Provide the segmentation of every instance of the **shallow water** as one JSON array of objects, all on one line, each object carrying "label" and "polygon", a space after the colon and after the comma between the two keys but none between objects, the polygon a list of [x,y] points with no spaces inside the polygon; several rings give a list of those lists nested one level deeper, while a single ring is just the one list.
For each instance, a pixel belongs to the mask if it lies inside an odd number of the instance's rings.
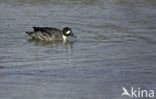
[{"label": "shallow water", "polygon": [[[109,0],[66,0],[62,1],[54,0],[1,0],[0,3],[0,74],[0,99],[130,99],[126,96],[121,96],[123,85],[127,88],[131,87],[156,90],[156,47],[156,20],[155,22],[156,14],[156,1],[152,0]],[[73,30],[76,36],[78,36],[78,42],[64,44],[62,43],[49,43],[29,41],[25,31],[32,30],[31,26],[50,26],[57,27],[61,29],[66,26],[70,26]]]}]

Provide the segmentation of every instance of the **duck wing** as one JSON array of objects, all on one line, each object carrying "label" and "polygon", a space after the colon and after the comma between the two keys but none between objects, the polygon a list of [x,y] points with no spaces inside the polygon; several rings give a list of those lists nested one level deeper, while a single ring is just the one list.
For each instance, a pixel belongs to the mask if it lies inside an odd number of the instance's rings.
[{"label": "duck wing", "polygon": [[62,32],[62,31],[56,28],[50,27],[33,27],[34,31],[36,32],[37,31],[46,32],[52,34],[56,32]]}]

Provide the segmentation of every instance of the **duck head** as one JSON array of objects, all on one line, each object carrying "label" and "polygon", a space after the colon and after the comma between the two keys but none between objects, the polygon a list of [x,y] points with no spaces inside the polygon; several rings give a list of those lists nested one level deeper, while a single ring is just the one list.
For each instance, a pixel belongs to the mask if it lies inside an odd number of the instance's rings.
[{"label": "duck head", "polygon": [[65,29],[64,27],[62,31],[63,33],[63,39],[66,40],[67,40],[68,36],[69,37],[77,38],[73,33],[71,28],[67,27],[65,27]]}]

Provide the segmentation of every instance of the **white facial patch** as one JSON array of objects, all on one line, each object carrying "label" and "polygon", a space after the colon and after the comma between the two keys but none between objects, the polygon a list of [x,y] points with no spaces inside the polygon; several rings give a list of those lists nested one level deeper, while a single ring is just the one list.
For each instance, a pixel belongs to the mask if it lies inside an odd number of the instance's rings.
[{"label": "white facial patch", "polygon": [[67,35],[71,33],[71,31],[67,31],[66,33]]}]

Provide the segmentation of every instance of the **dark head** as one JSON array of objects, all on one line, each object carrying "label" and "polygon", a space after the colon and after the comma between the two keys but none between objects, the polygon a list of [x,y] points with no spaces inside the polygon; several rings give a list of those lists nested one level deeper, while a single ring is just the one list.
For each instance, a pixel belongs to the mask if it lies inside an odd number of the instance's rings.
[{"label": "dark head", "polygon": [[76,37],[73,33],[71,29],[72,28],[66,27],[62,30],[64,36],[69,37],[67,36]]}]

